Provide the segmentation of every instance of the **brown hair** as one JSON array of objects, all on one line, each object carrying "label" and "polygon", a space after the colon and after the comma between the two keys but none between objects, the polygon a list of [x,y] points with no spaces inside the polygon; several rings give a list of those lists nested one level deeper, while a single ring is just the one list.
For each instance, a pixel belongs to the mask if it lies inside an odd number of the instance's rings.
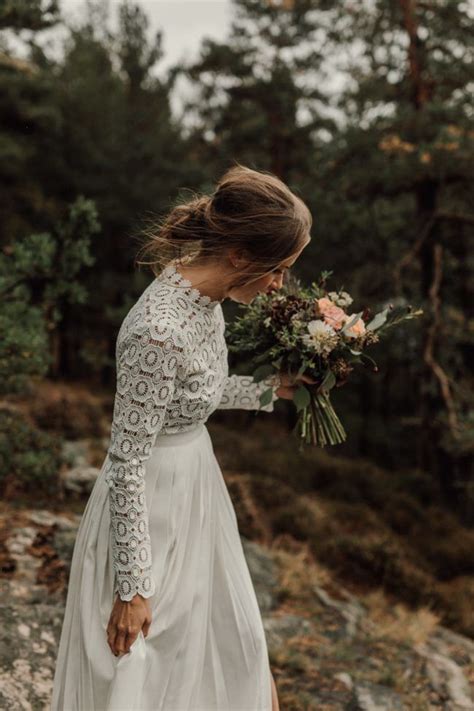
[{"label": "brown hair", "polygon": [[306,204],[277,177],[269,172],[253,170],[238,163],[224,173],[212,194],[194,194],[194,198],[187,202],[176,204],[164,218],[153,222],[143,230],[145,241],[139,253],[151,258],[150,262],[135,261],[139,264],[148,264],[156,276],[170,259],[188,257],[196,263],[208,258],[219,260],[230,247],[242,250],[250,261],[249,267],[239,271],[243,278],[238,285],[247,283],[278,267],[280,263],[297,252],[308,238],[312,222],[312,216]]}]

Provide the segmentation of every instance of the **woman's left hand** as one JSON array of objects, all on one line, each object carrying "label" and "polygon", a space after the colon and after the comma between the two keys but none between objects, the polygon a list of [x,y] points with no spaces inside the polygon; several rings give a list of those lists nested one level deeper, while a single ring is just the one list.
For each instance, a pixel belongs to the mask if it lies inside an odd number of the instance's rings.
[{"label": "woman's left hand", "polygon": [[285,372],[281,371],[279,373],[281,384],[276,392],[279,398],[292,400],[296,391],[301,385],[302,383],[315,384],[318,382],[316,379],[312,378],[304,373],[298,376],[293,376]]}]

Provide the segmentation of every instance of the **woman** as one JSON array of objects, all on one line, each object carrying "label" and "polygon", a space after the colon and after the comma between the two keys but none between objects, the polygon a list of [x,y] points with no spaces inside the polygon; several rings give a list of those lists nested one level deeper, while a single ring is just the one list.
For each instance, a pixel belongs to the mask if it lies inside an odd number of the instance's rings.
[{"label": "woman", "polygon": [[[229,375],[221,303],[227,298],[248,305],[256,294],[281,288],[285,271],[292,266],[310,240],[311,215],[305,204],[277,177],[236,164],[221,178],[214,193],[174,207],[156,230],[148,231],[144,252],[149,255],[155,277],[125,317],[117,338],[117,379],[110,447],[81,519],[73,553],[66,606],[54,678],[52,711],[277,711],[278,700],[269,662],[262,620],[240,540],[236,517],[205,423],[215,409],[234,408],[272,412],[276,398],[292,399],[297,383],[283,373],[257,383],[249,376]],[[272,401],[261,408],[258,395],[271,386]]]}]

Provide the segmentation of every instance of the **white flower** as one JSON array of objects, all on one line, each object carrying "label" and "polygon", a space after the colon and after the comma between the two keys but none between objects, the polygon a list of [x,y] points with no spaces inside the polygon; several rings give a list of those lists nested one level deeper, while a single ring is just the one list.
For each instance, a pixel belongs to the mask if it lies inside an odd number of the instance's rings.
[{"label": "white flower", "polygon": [[330,325],[319,319],[310,321],[307,325],[308,334],[303,334],[302,339],[305,344],[313,348],[318,354],[326,354],[332,351],[338,342],[338,337],[335,330]]},{"label": "white flower", "polygon": [[353,301],[352,297],[345,291],[335,292],[333,291],[328,293],[328,297],[334,303],[342,308],[349,306]]},{"label": "white flower", "polygon": [[263,322],[265,326],[269,327],[271,323],[271,317],[269,316],[266,318],[265,318]]}]

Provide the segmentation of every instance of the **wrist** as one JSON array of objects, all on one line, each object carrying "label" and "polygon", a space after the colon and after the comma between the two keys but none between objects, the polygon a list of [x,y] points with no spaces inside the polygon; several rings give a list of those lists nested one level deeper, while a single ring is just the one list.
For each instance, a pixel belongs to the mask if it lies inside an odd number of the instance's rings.
[{"label": "wrist", "polygon": [[282,385],[282,379],[279,373],[277,372],[268,377],[270,378],[267,380],[273,389],[274,398],[277,397],[281,397],[279,390],[281,389]]}]

